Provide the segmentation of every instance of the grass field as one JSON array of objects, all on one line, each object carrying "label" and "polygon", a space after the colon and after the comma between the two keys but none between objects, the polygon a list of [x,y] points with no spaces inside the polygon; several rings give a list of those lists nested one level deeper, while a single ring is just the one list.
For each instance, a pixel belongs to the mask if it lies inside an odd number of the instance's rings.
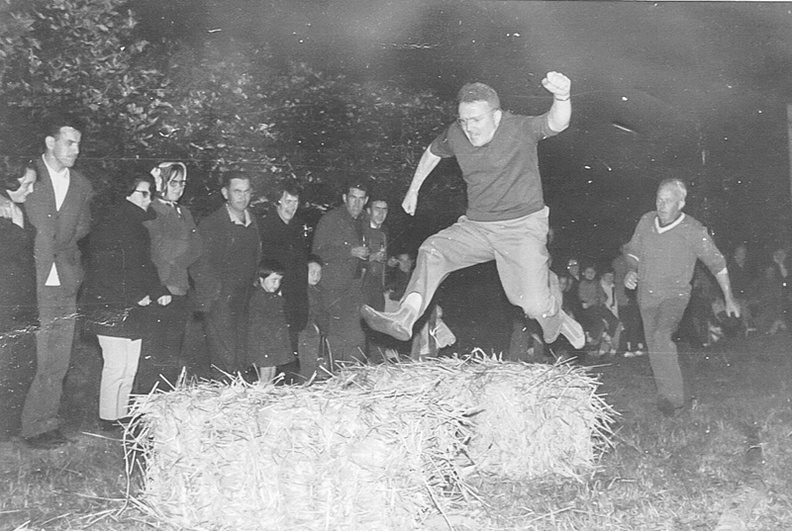
[{"label": "grass field", "polygon": [[[600,359],[589,368],[601,377],[603,394],[620,415],[614,427],[613,448],[603,455],[597,471],[579,481],[549,478],[528,483],[481,481],[477,484],[482,500],[475,529],[512,530],[656,530],[777,531],[792,528],[792,337],[786,335],[720,343],[706,351],[684,351],[683,359],[692,404],[680,417],[668,419],[656,412],[654,390],[647,358]],[[60,450],[36,451],[15,442],[0,445],[0,530],[135,530],[170,529],[137,509],[127,494],[135,495],[137,486],[127,481],[121,442],[97,434],[95,424],[98,354],[90,344],[80,345],[67,389],[66,415],[69,422],[67,434],[75,441]],[[462,521],[455,529],[474,529]]]}]

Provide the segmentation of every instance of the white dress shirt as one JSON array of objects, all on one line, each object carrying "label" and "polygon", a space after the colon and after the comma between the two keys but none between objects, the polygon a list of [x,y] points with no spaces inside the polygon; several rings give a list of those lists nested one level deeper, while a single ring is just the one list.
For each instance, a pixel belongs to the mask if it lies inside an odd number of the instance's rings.
[{"label": "white dress shirt", "polygon": [[[64,168],[59,171],[54,170],[47,162],[45,157],[42,154],[42,158],[50,176],[51,182],[53,187],[55,198],[56,211],[59,211],[64,201],[67,194],[70,182],[70,173],[69,168]],[[60,286],[58,272],[54,261],[44,286]]]}]

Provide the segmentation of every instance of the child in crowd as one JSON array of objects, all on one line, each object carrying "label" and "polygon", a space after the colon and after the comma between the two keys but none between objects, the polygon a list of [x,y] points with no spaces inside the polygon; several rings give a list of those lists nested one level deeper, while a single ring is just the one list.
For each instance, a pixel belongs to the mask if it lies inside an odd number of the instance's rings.
[{"label": "child in crowd", "polygon": [[320,283],[322,276],[323,261],[318,255],[312,254],[308,256],[308,286],[309,314],[307,326],[299,333],[299,343],[298,347],[301,379],[307,383],[315,376],[320,379],[329,374],[326,368],[317,374],[317,370],[322,353],[322,345],[329,323],[329,316],[324,306],[323,294]]},{"label": "child in crowd", "polygon": [[612,260],[610,268],[614,273],[614,291],[620,324],[620,342],[614,342],[617,352],[621,352],[625,358],[641,356],[646,353],[643,343],[643,327],[637,302],[635,290],[628,290],[624,284],[625,278],[630,269],[627,257],[628,245],[625,241],[621,246],[619,254]]},{"label": "child in crowd", "polygon": [[582,319],[582,308],[577,290],[576,282],[574,278],[567,274],[563,274],[558,277],[559,285],[563,297],[562,304],[562,309],[576,320]]},{"label": "child in crowd", "polygon": [[771,265],[764,268],[762,277],[760,278],[756,288],[757,298],[757,321],[761,332],[768,335],[774,335],[780,331],[786,330],[787,326],[784,319],[784,300],[783,279],[779,273],[778,268]]},{"label": "child in crowd", "polygon": [[566,274],[569,278],[573,289],[576,294],[577,290],[580,280],[582,279],[581,274],[580,263],[578,259],[574,257],[570,257],[567,262],[566,270]]},{"label": "child in crowd", "polygon": [[263,259],[259,265],[256,277],[255,288],[249,303],[249,321],[247,354],[249,363],[255,367],[260,382],[274,381],[278,367],[288,364],[294,360],[284,308],[284,300],[280,293],[280,286],[284,273],[283,267],[277,260]]},{"label": "child in crowd", "polygon": [[609,353],[612,348],[611,340],[619,324],[618,318],[606,308],[607,297],[597,277],[597,270],[592,264],[584,268],[578,288],[578,294],[582,308],[583,325],[590,338],[591,344],[599,347],[599,354]]},{"label": "child in crowd", "polygon": [[686,341],[696,349],[710,346],[722,338],[722,330],[714,330],[715,316],[713,312],[713,303],[720,295],[720,291],[714,278],[710,272],[701,262],[697,262],[691,283],[691,291],[689,303],[685,311],[676,336],[677,339]]},{"label": "child in crowd", "polygon": [[615,274],[612,268],[606,268],[603,272],[600,279],[600,283],[606,295],[605,307],[619,320],[619,322],[612,337],[609,353],[615,353],[620,343],[620,338],[623,327],[621,323],[621,317],[619,311],[619,307],[616,293]]}]

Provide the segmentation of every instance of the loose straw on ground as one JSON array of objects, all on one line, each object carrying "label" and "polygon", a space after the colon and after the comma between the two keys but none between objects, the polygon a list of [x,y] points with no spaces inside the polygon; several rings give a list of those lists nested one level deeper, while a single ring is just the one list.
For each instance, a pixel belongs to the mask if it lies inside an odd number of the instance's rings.
[{"label": "loose straw on ground", "polygon": [[473,475],[523,479],[555,474],[574,478],[592,468],[606,444],[613,411],[596,393],[598,382],[579,367],[506,363],[483,357],[474,359],[447,358],[414,363],[350,368],[329,381],[304,387],[249,385],[238,379],[230,384],[200,383],[180,384],[174,391],[143,396],[134,407],[135,426],[127,432],[145,462],[144,491],[140,503],[163,520],[186,529],[281,530],[305,529],[400,530],[417,529],[449,528],[449,519],[473,515],[478,496],[467,480]]}]

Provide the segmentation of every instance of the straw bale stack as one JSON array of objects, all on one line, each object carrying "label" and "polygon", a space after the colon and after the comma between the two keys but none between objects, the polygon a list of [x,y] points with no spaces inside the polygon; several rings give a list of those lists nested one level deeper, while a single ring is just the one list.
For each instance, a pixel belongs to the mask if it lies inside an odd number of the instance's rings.
[{"label": "straw bale stack", "polygon": [[351,368],[325,383],[304,387],[278,387],[268,384],[249,385],[239,380],[228,385],[205,383],[178,386],[174,391],[142,397],[135,406],[136,425],[127,433],[146,461],[144,493],[140,503],[167,522],[188,529],[304,529],[395,530],[446,528],[455,517],[471,516],[476,495],[466,480],[472,473],[523,479],[549,474],[573,476],[592,467],[607,438],[607,425],[614,412],[595,394],[597,382],[578,367],[505,363],[495,360],[450,358],[409,364]]}]

